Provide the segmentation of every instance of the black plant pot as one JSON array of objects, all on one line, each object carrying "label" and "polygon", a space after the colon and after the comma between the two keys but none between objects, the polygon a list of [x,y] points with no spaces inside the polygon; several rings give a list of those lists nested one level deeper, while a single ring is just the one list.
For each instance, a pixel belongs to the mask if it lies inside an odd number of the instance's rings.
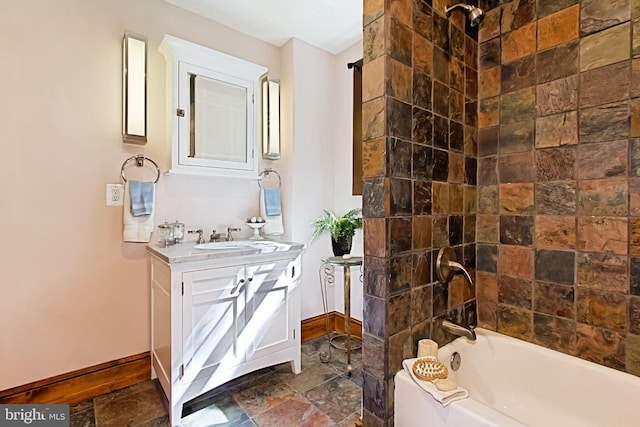
[{"label": "black plant pot", "polygon": [[332,238],[332,249],[335,256],[342,256],[350,253],[352,244],[352,236],[342,236],[337,239]]}]

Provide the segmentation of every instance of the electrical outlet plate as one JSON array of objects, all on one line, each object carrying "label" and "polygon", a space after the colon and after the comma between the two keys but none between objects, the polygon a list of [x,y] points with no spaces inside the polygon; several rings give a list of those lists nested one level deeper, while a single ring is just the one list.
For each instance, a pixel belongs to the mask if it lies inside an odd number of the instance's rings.
[{"label": "electrical outlet plate", "polygon": [[106,184],[106,206],[122,206],[123,204],[124,189],[124,185],[120,184]]}]

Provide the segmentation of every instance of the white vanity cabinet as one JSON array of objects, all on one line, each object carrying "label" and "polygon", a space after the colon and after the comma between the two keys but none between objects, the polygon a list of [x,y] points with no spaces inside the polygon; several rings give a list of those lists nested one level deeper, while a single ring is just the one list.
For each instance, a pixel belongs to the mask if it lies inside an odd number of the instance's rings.
[{"label": "white vanity cabinet", "polygon": [[255,370],[290,361],[293,373],[300,373],[300,301],[297,287],[301,273],[300,255],[301,249],[267,253],[221,256],[193,261],[173,262],[163,252],[164,248],[150,249],[152,352],[152,369],[160,382],[169,401],[172,425],[179,425],[184,403],[230,380]]}]

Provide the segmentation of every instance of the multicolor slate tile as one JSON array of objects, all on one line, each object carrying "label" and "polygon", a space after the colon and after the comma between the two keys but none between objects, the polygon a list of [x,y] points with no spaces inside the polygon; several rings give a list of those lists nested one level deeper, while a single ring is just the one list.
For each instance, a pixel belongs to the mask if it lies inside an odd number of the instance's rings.
[{"label": "multicolor slate tile", "polygon": [[569,7],[575,4],[580,3],[580,0],[538,0],[537,5],[537,15],[539,19],[561,10]]},{"label": "multicolor slate tile", "polygon": [[497,95],[496,97],[484,99],[480,101],[479,105],[478,120],[478,125],[480,129],[489,127],[498,126],[500,123],[500,99]]},{"label": "multicolor slate tile", "polygon": [[579,138],[581,143],[599,142],[625,139],[629,137],[630,133],[629,115],[630,109],[628,101],[617,103],[607,104],[592,108],[579,110]]},{"label": "multicolor slate tile", "polygon": [[540,281],[535,281],[534,286],[533,299],[534,303],[533,310],[540,313],[563,317],[570,319],[575,319],[575,290],[574,286],[570,286],[548,282]]},{"label": "multicolor slate tile", "polygon": [[411,103],[412,99],[412,68],[390,57],[387,62],[388,76],[386,93],[390,96],[394,97],[406,103]]},{"label": "multicolor slate tile", "polygon": [[[498,153],[499,138],[499,129],[498,125],[493,127],[485,128],[480,128],[478,131],[478,155],[481,157],[487,156],[494,155]],[[640,172],[640,167],[638,169]]]},{"label": "multicolor slate tile", "polygon": [[390,216],[401,215],[409,215],[413,212],[412,201],[412,182],[407,179],[389,179]]},{"label": "multicolor slate tile", "polygon": [[629,255],[640,255],[640,218],[629,218]]},{"label": "multicolor slate tile", "polygon": [[384,176],[386,161],[386,146],[384,137],[372,140],[362,142],[363,177],[367,178]]},{"label": "multicolor slate tile", "polygon": [[478,87],[478,96],[481,98],[487,98],[499,95],[501,90],[501,66],[496,66],[479,72],[479,76]]},{"label": "multicolor slate tile", "polygon": [[640,217],[640,179],[634,178],[629,180],[629,215],[632,217]]},{"label": "multicolor slate tile", "polygon": [[[465,99],[463,93],[457,90],[452,89],[449,93],[449,110],[447,115],[452,121],[459,122],[464,122],[464,113]],[[460,90],[464,91],[464,87]]]},{"label": "multicolor slate tile", "polygon": [[573,284],[575,280],[574,276],[575,268],[575,252],[571,251],[566,251],[541,249],[536,251],[535,256],[535,279],[541,281],[565,284]]},{"label": "multicolor slate tile", "polygon": [[501,65],[501,38],[496,38],[483,43],[480,43],[479,48],[479,66],[480,70],[484,70]]},{"label": "multicolor slate tile", "polygon": [[591,0],[582,2],[580,10],[581,14],[580,19],[580,35],[587,35],[630,20],[631,16],[630,9],[631,0]]},{"label": "multicolor slate tile", "polygon": [[423,71],[418,69],[413,69],[413,77],[412,96],[414,107],[418,107],[422,109],[428,110],[431,115],[433,107],[432,102],[432,77]]},{"label": "multicolor slate tile", "polygon": [[538,84],[544,83],[577,74],[580,69],[579,59],[580,45],[579,40],[575,40],[546,50],[538,52],[536,58],[536,67]]},{"label": "multicolor slate tile", "polygon": [[[418,144],[433,145],[433,115],[431,111],[413,106],[412,139],[414,143]],[[431,169],[432,167],[432,161],[431,163]],[[414,166],[414,171],[416,170]]]},{"label": "multicolor slate tile", "polygon": [[499,150],[500,154],[506,154],[518,152],[529,151],[534,147],[534,120],[526,120],[526,121],[511,123],[500,126],[499,145]]},{"label": "multicolor slate tile", "polygon": [[527,341],[531,341],[533,334],[533,315],[531,311],[510,306],[498,304],[497,311],[497,332]]},{"label": "multicolor slate tile", "polygon": [[534,181],[534,157],[533,152],[523,152],[506,155],[500,155],[498,159],[499,183],[529,183]]},{"label": "multicolor slate tile", "polygon": [[525,215],[534,213],[534,187],[533,183],[516,183],[512,184],[499,184],[499,213],[503,215],[510,215],[512,214]]},{"label": "multicolor slate tile", "polygon": [[616,293],[578,287],[576,295],[576,319],[578,322],[618,332],[624,332],[627,328],[628,317],[627,316],[627,298],[623,295]]},{"label": "multicolor slate tile", "polygon": [[[413,216],[413,231],[412,235],[413,239],[413,250],[422,249],[427,249],[431,247],[432,235],[432,218],[429,216]],[[409,279],[407,283],[412,283]]]},{"label": "multicolor slate tile", "polygon": [[533,336],[533,342],[548,348],[571,354],[574,350],[576,342],[576,322],[571,319],[562,318],[549,316],[544,314],[534,313],[533,318],[534,327]]},{"label": "multicolor slate tile", "polygon": [[578,323],[576,331],[577,337],[575,355],[583,359],[587,360],[616,369],[624,369],[625,363],[625,340],[623,336],[617,332],[592,326],[588,324]]},{"label": "multicolor slate tile", "polygon": [[579,139],[578,134],[578,116],[576,111],[570,111],[570,112],[540,117],[536,120],[535,133],[535,144],[536,148],[556,147],[563,145],[572,145],[577,144]]},{"label": "multicolor slate tile", "polygon": [[580,179],[600,179],[614,177],[623,177],[627,175],[627,166],[629,162],[628,149],[628,140],[588,144],[579,145],[578,156],[578,170]]},{"label": "multicolor slate tile", "polygon": [[503,64],[535,53],[536,49],[536,23],[533,22],[516,30],[507,33],[502,36],[501,49],[501,61]]},{"label": "multicolor slate tile", "polygon": [[578,105],[578,89],[579,79],[578,75],[573,75],[568,77],[548,82],[537,86],[536,104],[538,116],[545,116],[573,110],[576,110]]},{"label": "multicolor slate tile", "polygon": [[580,70],[585,71],[622,61],[630,58],[631,44],[631,24],[627,22],[587,36],[580,39]]},{"label": "multicolor slate tile", "polygon": [[575,215],[577,203],[577,185],[575,181],[561,181],[557,182],[539,182],[535,184],[535,191],[536,213],[550,215]]},{"label": "multicolor slate tile", "polygon": [[535,95],[536,91],[534,86],[526,88],[500,95],[500,124],[506,124],[528,120],[533,118],[535,113]]},{"label": "multicolor slate tile", "polygon": [[498,256],[498,273],[516,277],[533,278],[534,276],[534,249],[520,246],[499,245]]},{"label": "multicolor slate tile", "polygon": [[628,99],[630,94],[631,76],[629,72],[629,61],[622,61],[614,64],[593,69],[580,74],[580,107],[585,108],[594,107],[598,105],[607,104]]},{"label": "multicolor slate tile", "polygon": [[563,147],[561,148],[550,148],[542,150],[536,150],[536,176],[537,182],[575,180],[576,178],[576,169],[577,147]]},{"label": "multicolor slate tile", "polygon": [[388,176],[395,178],[407,178],[411,177],[411,161],[413,154],[413,147],[411,143],[406,141],[395,138],[390,138],[388,145],[387,164]]},{"label": "multicolor slate tile", "polygon": [[364,253],[373,257],[384,257],[386,253],[386,220],[383,218],[365,218],[363,219],[364,247]]},{"label": "multicolor slate tile", "polygon": [[509,2],[500,2],[503,4],[502,9],[501,31],[504,33],[510,31],[515,30],[529,23],[535,19],[536,13],[536,0],[513,0]]},{"label": "multicolor slate tile", "polygon": [[579,251],[606,253],[608,252],[616,254],[627,254],[629,244],[628,233],[629,222],[627,218],[605,217],[588,217],[578,216],[578,247]]},{"label": "multicolor slate tile", "polygon": [[[485,11],[485,17],[479,29],[479,33],[478,40],[482,42],[489,40],[500,35],[501,31],[500,32],[501,11],[500,7],[490,8],[486,6],[481,6]],[[491,0],[494,1],[499,4],[499,0]]]},{"label": "multicolor slate tile", "polygon": [[379,57],[383,56],[384,52],[384,17],[379,17],[366,25],[363,30],[363,61],[365,64]]},{"label": "multicolor slate tile", "polygon": [[501,276],[499,280],[498,301],[501,304],[506,304],[529,310],[532,308],[533,280],[507,276]]},{"label": "multicolor slate tile", "polygon": [[477,215],[476,230],[476,240],[478,243],[482,242],[493,243],[497,243],[499,239],[499,216],[495,215]]},{"label": "multicolor slate tile", "polygon": [[534,219],[530,216],[512,216],[502,215],[500,221],[500,243],[505,244],[512,245],[531,246],[534,242]]},{"label": "multicolor slate tile", "polygon": [[633,375],[640,376],[640,336],[628,334],[626,338],[625,359],[625,371]]},{"label": "multicolor slate tile", "polygon": [[607,178],[609,179],[583,180],[580,182],[579,211],[579,215],[604,216],[628,216],[628,183],[626,179],[620,178]]},{"label": "multicolor slate tile", "polygon": [[431,182],[426,182],[415,180],[414,183],[413,201],[414,215],[428,215],[432,213],[432,186]]},{"label": "multicolor slate tile", "polygon": [[535,215],[535,242],[537,247],[544,248],[572,249],[576,247],[576,218],[572,216],[563,216]]},{"label": "multicolor slate tile", "polygon": [[629,301],[629,323],[630,327],[629,332],[633,334],[640,335],[640,297],[631,297]]},{"label": "multicolor slate tile", "polygon": [[575,5],[544,17],[538,20],[537,37],[538,43],[537,50],[543,50],[565,43],[578,38],[579,34],[579,25],[580,5]]},{"label": "multicolor slate tile", "polygon": [[[421,71],[429,76],[433,76],[433,45],[429,39],[418,34],[414,34],[413,39],[413,68]],[[383,78],[382,82],[384,82]]]},{"label": "multicolor slate tile", "polygon": [[577,285],[587,288],[618,292],[625,295],[628,291],[629,277],[628,272],[629,268],[627,255],[623,255],[596,253],[582,253],[578,255],[577,266]]}]

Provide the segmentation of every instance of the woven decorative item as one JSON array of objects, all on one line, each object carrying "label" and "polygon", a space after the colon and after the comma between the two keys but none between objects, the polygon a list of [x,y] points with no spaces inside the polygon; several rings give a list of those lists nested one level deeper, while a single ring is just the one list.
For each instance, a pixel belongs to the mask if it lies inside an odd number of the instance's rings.
[{"label": "woven decorative item", "polygon": [[414,362],[412,370],[416,377],[425,381],[432,381],[436,379],[446,379],[448,376],[448,369],[442,362],[432,357],[426,357],[424,358],[420,358]]}]

